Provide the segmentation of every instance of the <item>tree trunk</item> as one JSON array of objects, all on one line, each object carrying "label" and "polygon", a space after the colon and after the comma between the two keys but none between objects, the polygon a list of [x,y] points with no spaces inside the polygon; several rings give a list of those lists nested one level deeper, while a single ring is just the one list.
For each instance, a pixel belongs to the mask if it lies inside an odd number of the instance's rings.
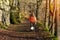
[{"label": "tree trunk", "polygon": [[2,1],[3,5],[2,5],[4,10],[3,11],[2,18],[4,26],[5,25],[9,25],[10,23],[10,11],[9,13],[10,8],[9,4],[9,0],[4,1],[6,0],[4,0]]},{"label": "tree trunk", "polygon": [[49,0],[46,0],[46,8],[45,19],[45,25],[48,30],[48,24],[49,12]]}]

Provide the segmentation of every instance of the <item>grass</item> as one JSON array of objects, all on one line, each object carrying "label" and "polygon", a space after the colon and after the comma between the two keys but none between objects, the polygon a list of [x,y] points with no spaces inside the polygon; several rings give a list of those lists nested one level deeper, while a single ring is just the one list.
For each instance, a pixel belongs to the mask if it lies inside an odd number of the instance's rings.
[{"label": "grass", "polygon": [[37,23],[38,28],[39,27],[43,27],[44,25],[41,23]]},{"label": "grass", "polygon": [[58,40],[58,37],[54,37],[53,40]]},{"label": "grass", "polygon": [[8,27],[4,25],[0,27],[2,28],[0,29],[7,29]]},{"label": "grass", "polygon": [[11,18],[10,16],[10,22],[13,24],[18,24],[17,20],[14,13],[12,13],[10,14]]}]

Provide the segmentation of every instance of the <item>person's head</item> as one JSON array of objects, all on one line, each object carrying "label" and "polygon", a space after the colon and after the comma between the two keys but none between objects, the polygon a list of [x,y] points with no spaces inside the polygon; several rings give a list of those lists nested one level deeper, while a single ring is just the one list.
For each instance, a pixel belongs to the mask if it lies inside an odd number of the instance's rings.
[{"label": "person's head", "polygon": [[30,16],[34,16],[33,12],[32,14],[31,12]]},{"label": "person's head", "polygon": [[30,16],[32,16],[32,13],[30,13]]}]

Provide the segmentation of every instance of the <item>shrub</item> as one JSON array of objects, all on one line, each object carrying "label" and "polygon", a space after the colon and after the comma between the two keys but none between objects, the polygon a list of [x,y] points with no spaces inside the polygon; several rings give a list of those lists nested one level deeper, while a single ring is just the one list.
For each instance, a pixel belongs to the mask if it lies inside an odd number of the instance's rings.
[{"label": "shrub", "polygon": [[7,29],[8,27],[1,22],[0,23],[0,29]]},{"label": "shrub", "polygon": [[58,40],[58,38],[56,37],[54,37],[53,40]]},{"label": "shrub", "polygon": [[38,28],[39,27],[43,27],[44,25],[41,23],[37,23]]},{"label": "shrub", "polygon": [[2,25],[1,28],[2,29],[6,29],[9,28],[5,25]]},{"label": "shrub", "polygon": [[18,23],[16,17],[15,18],[15,13],[10,13],[10,22],[13,24],[17,24]]}]

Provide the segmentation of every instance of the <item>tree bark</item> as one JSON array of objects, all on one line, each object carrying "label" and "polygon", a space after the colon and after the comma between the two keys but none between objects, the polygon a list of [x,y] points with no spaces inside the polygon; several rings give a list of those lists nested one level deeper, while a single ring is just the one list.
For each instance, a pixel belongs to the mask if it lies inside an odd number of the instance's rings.
[{"label": "tree bark", "polygon": [[3,23],[5,25],[9,25],[10,23],[10,14],[9,10],[10,12],[9,0],[5,0],[7,1],[3,0],[2,3],[3,3],[2,6],[4,8],[1,8],[5,10],[1,11],[4,13],[1,15],[5,17],[2,17]]},{"label": "tree bark", "polygon": [[46,0],[46,8],[45,19],[45,25],[48,30],[48,24],[49,12],[49,0]]}]

